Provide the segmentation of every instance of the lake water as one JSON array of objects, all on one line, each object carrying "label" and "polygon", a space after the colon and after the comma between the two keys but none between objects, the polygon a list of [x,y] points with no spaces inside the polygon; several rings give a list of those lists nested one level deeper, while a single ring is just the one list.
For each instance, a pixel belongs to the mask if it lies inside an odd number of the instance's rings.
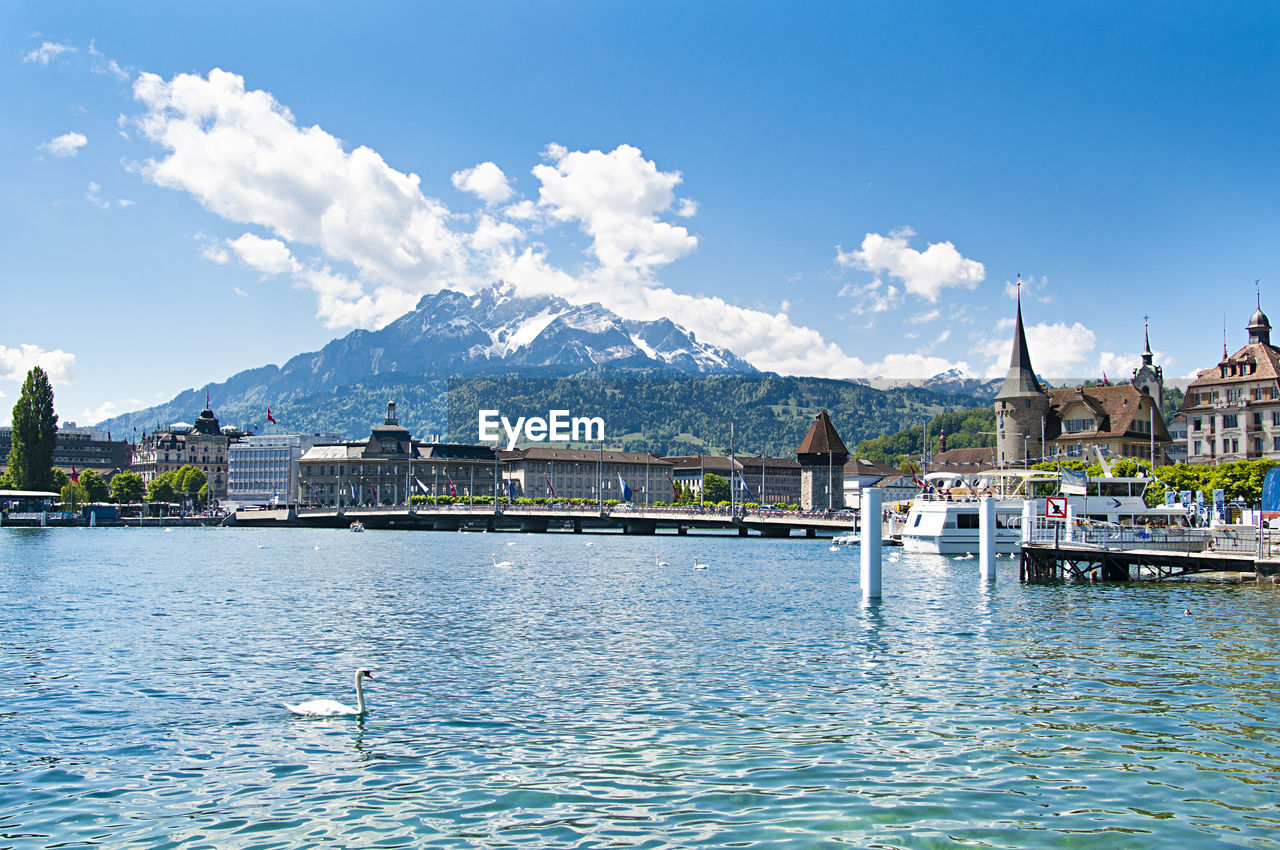
[{"label": "lake water", "polygon": [[[219,529],[2,529],[0,538],[0,847],[93,844],[148,846],[681,846],[1088,847],[1270,845],[1280,833],[1279,589],[1267,585],[1022,585],[1009,558],[992,586],[979,582],[977,561],[885,551],[884,600],[868,607],[859,598],[857,547],[831,553],[828,541],[757,539]],[[353,675],[360,665],[374,670],[365,719],[293,718],[279,704],[317,695],[354,703]]]}]

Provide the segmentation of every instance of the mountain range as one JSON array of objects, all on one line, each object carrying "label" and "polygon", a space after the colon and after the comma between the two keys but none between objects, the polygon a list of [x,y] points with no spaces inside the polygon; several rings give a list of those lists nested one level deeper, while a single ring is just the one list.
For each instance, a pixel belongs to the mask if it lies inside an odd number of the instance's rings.
[{"label": "mountain range", "polygon": [[[598,303],[575,305],[555,296],[519,297],[509,285],[497,284],[470,295],[448,290],[422,297],[415,308],[377,331],[357,330],[286,362],[242,371],[221,382],[185,391],[164,404],[116,417],[98,425],[130,439],[172,423],[193,421],[209,396],[221,424],[262,433],[325,433],[361,440],[382,417],[387,401],[396,401],[400,422],[417,437],[475,442],[477,410],[497,407],[516,416],[545,415],[550,408],[606,417],[608,442],[632,449],[670,453],[709,453],[728,448],[730,423],[736,424],[739,449],[790,454],[818,411],[826,408],[851,443],[918,423],[935,414],[983,405],[987,401],[964,390],[984,390],[965,376],[940,376],[933,387],[898,386],[875,388],[862,381],[780,376],[761,372],[733,352],[698,340],[695,335],[671,320],[639,321],[625,319]],[[269,407],[277,424],[265,421]]]}]

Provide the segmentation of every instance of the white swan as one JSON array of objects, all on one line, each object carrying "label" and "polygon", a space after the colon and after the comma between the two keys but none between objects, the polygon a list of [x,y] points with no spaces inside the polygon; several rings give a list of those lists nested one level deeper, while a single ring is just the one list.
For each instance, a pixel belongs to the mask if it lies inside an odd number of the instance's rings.
[{"label": "white swan", "polygon": [[708,563],[703,562],[699,562],[697,556],[694,556],[694,562],[693,569],[698,570],[703,570],[708,567]]},{"label": "white swan", "polygon": [[363,716],[366,712],[366,706],[362,686],[362,678],[373,678],[371,672],[367,669],[362,668],[356,671],[355,682],[357,701],[357,707],[354,708],[336,701],[327,699],[313,699],[302,702],[296,705],[282,704],[287,710],[296,715],[314,717]]},{"label": "white swan", "polygon": [[514,566],[513,562],[504,560],[500,562],[496,559],[496,554],[490,554],[493,561],[493,566],[497,568],[509,568]]},{"label": "white swan", "polygon": [[320,546],[319,542],[317,542],[314,547],[314,551],[319,551],[321,547]]},{"label": "white swan", "polygon": [[829,547],[829,551],[833,552],[837,552],[841,551],[839,546],[837,545],[833,545]]},{"label": "white swan", "polygon": [[658,556],[655,555],[655,560],[656,566],[661,567],[669,566],[668,562],[661,561]]},{"label": "white swan", "polygon": [[260,550],[264,548],[262,542],[258,541],[256,545],[256,548]]}]

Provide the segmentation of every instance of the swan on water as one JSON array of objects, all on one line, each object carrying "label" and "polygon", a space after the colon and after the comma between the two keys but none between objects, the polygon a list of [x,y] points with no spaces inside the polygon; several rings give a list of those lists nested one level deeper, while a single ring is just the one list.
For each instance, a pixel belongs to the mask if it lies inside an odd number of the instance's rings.
[{"label": "swan on water", "polygon": [[699,562],[697,557],[695,554],[693,569],[698,570],[703,570],[708,567],[708,563],[704,562]]},{"label": "swan on water", "polygon": [[496,554],[490,554],[493,561],[493,566],[499,568],[509,568],[514,566],[513,562],[504,560],[500,562],[496,559]]},{"label": "swan on water", "polygon": [[260,550],[264,548],[262,542],[258,541],[256,545],[256,548]]},{"label": "swan on water", "polygon": [[669,566],[668,562],[661,561],[659,557],[655,555],[655,560],[656,566],[661,567]]},{"label": "swan on water", "polygon": [[353,708],[334,700],[324,699],[312,699],[293,705],[281,703],[287,710],[296,715],[315,717],[361,716],[366,713],[366,705],[362,687],[362,678],[368,678],[372,680],[373,676],[368,669],[362,668],[355,672],[355,683],[357,702],[357,707]]},{"label": "swan on water", "polygon": [[837,552],[841,551],[839,546],[837,545],[833,545],[829,547],[829,551],[833,552]]},{"label": "swan on water", "polygon": [[320,546],[319,542],[317,542],[314,547],[314,551],[319,551],[321,547]]}]

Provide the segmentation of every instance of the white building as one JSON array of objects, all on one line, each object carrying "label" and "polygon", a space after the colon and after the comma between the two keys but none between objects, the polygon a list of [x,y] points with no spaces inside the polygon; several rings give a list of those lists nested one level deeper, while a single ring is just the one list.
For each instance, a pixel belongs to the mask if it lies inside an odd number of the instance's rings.
[{"label": "white building", "polygon": [[296,504],[298,500],[298,460],[316,444],[337,442],[342,438],[337,435],[270,434],[244,437],[228,446],[227,500],[240,505],[265,505],[275,500],[280,504]]}]

